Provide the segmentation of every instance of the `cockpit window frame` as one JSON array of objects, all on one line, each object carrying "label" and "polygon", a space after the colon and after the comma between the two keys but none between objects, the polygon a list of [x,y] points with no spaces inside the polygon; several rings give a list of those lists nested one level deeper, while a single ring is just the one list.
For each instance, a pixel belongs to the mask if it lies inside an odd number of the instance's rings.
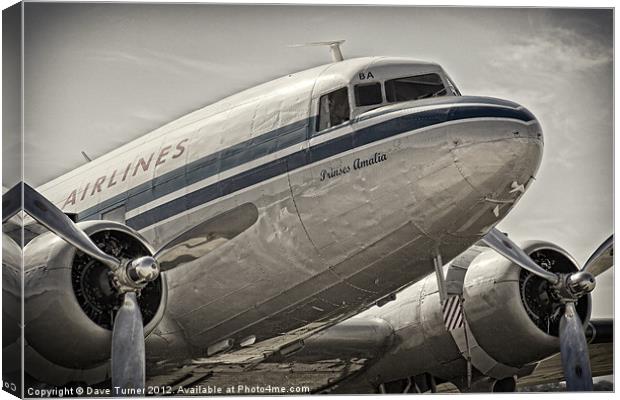
[{"label": "cockpit window frame", "polygon": [[449,77],[450,76],[445,75],[443,77],[448,84],[448,86],[451,90],[453,95],[456,96],[462,96],[461,92],[460,91],[457,87],[453,80]]},{"label": "cockpit window frame", "polygon": [[449,84],[446,83],[446,80],[442,73],[435,71],[430,71],[425,73],[420,73],[413,75],[409,75],[387,79],[383,80],[383,85],[385,93],[385,99],[388,104],[393,104],[401,102],[410,101],[414,101],[423,100],[424,98],[411,99],[407,100],[397,100],[399,99],[390,100],[390,94],[388,91],[388,83],[390,82],[412,78],[421,76],[436,75],[443,86],[444,94],[440,96],[432,96],[428,98],[436,97],[440,97],[447,96],[453,93]]},{"label": "cockpit window frame", "polygon": [[[317,116],[315,126],[315,134],[322,134],[330,130],[344,125],[351,122],[352,116],[352,111],[350,93],[348,84],[343,86],[325,93],[319,96],[317,103]],[[321,128],[322,116],[322,104],[324,99],[333,94],[342,90],[346,91],[345,92],[346,103],[348,111],[346,118],[341,122],[337,124],[326,127]]]}]

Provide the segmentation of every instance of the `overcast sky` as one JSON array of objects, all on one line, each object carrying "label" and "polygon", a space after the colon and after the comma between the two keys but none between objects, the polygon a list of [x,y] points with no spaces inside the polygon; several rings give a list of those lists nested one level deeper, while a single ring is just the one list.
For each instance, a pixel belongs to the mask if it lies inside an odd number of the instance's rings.
[{"label": "overcast sky", "polygon": [[[25,26],[25,180],[33,184],[43,183],[83,163],[81,149],[94,158],[173,119],[250,86],[293,72],[329,62],[328,50],[320,48],[289,48],[290,44],[345,38],[344,57],[375,55],[403,56],[441,63],[464,94],[493,96],[513,100],[528,107],[542,121],[545,137],[545,156],[536,181],[517,207],[499,226],[517,240],[538,238],[552,241],[569,250],[581,263],[612,231],[613,83],[612,10],[506,9],[393,7],[339,7],[106,4],[48,4],[26,3]],[[595,297],[593,316],[609,316],[613,312],[611,271],[600,277]]]}]

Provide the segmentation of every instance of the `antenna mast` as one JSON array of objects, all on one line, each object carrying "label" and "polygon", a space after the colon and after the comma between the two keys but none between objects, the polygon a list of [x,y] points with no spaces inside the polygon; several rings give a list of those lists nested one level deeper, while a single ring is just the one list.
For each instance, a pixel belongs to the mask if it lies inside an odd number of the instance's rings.
[{"label": "antenna mast", "polygon": [[288,47],[296,47],[317,46],[329,46],[331,56],[333,62],[338,62],[344,60],[340,46],[346,41],[344,40],[336,40],[332,41],[311,42],[303,44],[295,44]]}]

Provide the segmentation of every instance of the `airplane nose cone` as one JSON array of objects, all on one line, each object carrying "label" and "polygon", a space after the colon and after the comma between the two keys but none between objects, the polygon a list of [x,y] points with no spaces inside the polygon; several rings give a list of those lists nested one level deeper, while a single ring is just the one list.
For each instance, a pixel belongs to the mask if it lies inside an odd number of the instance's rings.
[{"label": "airplane nose cone", "polygon": [[452,125],[448,129],[447,136],[455,165],[465,180],[483,197],[489,201],[504,204],[512,202],[525,190],[525,186],[536,173],[541,162],[543,150],[543,139],[541,126],[533,114],[521,107],[511,108],[510,112],[503,111],[498,117],[498,108],[490,106],[479,110],[480,117],[473,118],[465,123]]}]

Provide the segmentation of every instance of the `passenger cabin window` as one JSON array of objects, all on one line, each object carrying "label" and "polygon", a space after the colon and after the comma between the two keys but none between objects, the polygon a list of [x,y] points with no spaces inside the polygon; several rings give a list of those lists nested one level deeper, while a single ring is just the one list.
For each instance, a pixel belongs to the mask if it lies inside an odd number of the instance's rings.
[{"label": "passenger cabin window", "polygon": [[374,105],[382,103],[383,99],[381,91],[381,87],[380,83],[374,83],[370,84],[361,84],[355,86],[355,92],[356,106],[367,106]]},{"label": "passenger cabin window", "polygon": [[342,124],[350,119],[350,110],[347,86],[320,97],[319,106],[319,117],[317,125],[317,131],[320,131]]},{"label": "passenger cabin window", "polygon": [[437,74],[433,73],[408,77],[389,80],[385,82],[386,97],[388,102],[395,102],[415,100],[446,95],[446,89],[443,84],[441,77]]}]

